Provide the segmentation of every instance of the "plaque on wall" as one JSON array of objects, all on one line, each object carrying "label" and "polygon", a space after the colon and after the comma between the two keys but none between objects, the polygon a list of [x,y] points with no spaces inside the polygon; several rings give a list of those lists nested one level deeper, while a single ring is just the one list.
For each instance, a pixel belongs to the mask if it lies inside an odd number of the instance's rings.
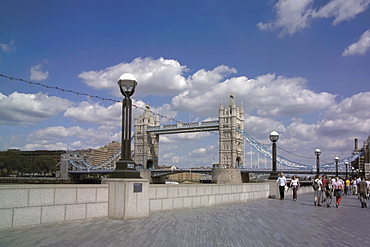
[{"label": "plaque on wall", "polygon": [[133,192],[135,193],[142,192],[142,183],[134,183],[134,188]]}]

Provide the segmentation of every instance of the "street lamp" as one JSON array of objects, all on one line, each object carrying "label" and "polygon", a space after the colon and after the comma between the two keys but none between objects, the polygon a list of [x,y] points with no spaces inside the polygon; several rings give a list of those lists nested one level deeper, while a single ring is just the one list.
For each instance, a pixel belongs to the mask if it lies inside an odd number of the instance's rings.
[{"label": "street lamp", "polygon": [[339,157],[337,156],[335,156],[334,161],[335,159],[336,167],[336,177],[338,177],[338,165]]},{"label": "street lamp", "polygon": [[320,149],[316,149],[314,153],[315,153],[316,157],[316,167],[317,169],[316,174],[319,175],[320,175],[320,162],[319,157],[321,153],[321,150]]},{"label": "street lamp", "polygon": [[346,171],[346,181],[348,178],[348,163],[349,165],[348,161],[345,161]]},{"label": "street lamp", "polygon": [[276,142],[278,141],[279,137],[279,136],[278,132],[274,131],[272,131],[269,137],[272,143],[272,173],[272,177],[276,176],[277,178],[277,169],[276,146]]},{"label": "street lamp", "polygon": [[116,164],[116,169],[112,172],[111,177],[116,178],[140,178],[140,173],[135,168],[135,164],[131,157],[131,142],[132,102],[130,98],[133,94],[137,85],[136,79],[133,75],[128,73],[123,73],[120,77],[118,81],[119,88],[124,98],[122,102],[122,125],[121,158]]}]

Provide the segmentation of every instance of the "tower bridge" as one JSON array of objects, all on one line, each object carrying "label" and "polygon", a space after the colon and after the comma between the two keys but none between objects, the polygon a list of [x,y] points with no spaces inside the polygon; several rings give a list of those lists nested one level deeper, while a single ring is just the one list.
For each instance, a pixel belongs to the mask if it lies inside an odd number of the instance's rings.
[{"label": "tower bridge", "polygon": [[[176,124],[161,125],[158,117],[150,111],[150,107],[147,105],[143,113],[135,117],[134,122],[134,150],[132,154],[135,164],[145,170],[150,171],[152,177],[162,176],[169,172],[160,170],[158,165],[159,145],[160,135],[210,131],[218,131],[219,137],[219,163],[217,168],[228,168],[228,170],[237,169],[247,173],[256,173],[271,172],[270,168],[265,171],[257,168],[242,169],[244,158],[244,145],[246,140],[258,153],[269,159],[272,159],[272,151],[264,145],[255,140],[251,135],[244,131],[244,112],[242,106],[238,107],[235,103],[234,96],[230,95],[229,101],[226,105],[220,104],[218,120],[188,123],[177,122]],[[97,166],[92,166],[77,157],[67,156],[61,159],[64,167],[60,169],[68,170],[72,174],[82,174],[87,172],[90,174],[97,173],[106,174],[115,169],[115,161],[120,157],[120,149],[116,154]],[[298,163],[277,155],[277,162],[280,166],[279,171],[285,171],[285,173],[302,174],[314,174],[313,166],[306,165]],[[364,146],[364,150],[359,150],[355,147],[355,152],[350,156],[342,159],[338,161],[339,174],[346,172],[345,161],[350,163],[357,162],[369,152],[370,136]],[[336,166],[335,161],[321,165],[320,171],[324,174],[332,174]],[[200,171],[191,169],[192,172],[210,173],[212,169],[208,169]],[[187,172],[186,169],[179,169],[174,172]]]},{"label": "tower bridge", "polygon": [[243,162],[244,150],[244,143],[243,136],[236,129],[244,130],[244,113],[243,108],[236,105],[233,95],[230,95],[229,102],[224,106],[221,102],[219,109],[219,119],[214,121],[207,121],[195,123],[185,123],[179,122],[169,125],[160,125],[158,115],[156,119],[150,111],[150,107],[146,106],[145,110],[142,115],[135,117],[134,124],[134,149],[135,151],[134,160],[137,165],[141,165],[145,169],[159,168],[158,164],[159,142],[160,135],[167,134],[187,133],[209,131],[219,131],[219,166],[229,168],[237,168],[241,166]]}]

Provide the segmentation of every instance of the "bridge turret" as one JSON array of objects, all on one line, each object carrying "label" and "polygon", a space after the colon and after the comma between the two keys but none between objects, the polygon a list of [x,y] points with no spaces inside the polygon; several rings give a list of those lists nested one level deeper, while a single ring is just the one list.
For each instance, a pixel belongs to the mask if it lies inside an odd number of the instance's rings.
[{"label": "bridge turret", "polygon": [[158,166],[158,156],[159,140],[159,136],[153,133],[147,133],[148,126],[159,126],[159,119],[158,114],[155,119],[154,114],[150,111],[150,106],[146,104],[143,114],[139,115],[140,116],[135,117],[135,124],[134,129],[135,133],[134,140],[134,151],[135,149],[134,159],[135,163],[144,167],[145,168],[153,168]]},{"label": "bridge turret", "polygon": [[220,106],[219,115],[219,162],[222,167],[229,168],[236,168],[241,167],[243,163],[244,149],[244,141],[242,135],[236,131],[236,127],[239,127],[240,129],[244,129],[244,111],[240,108],[236,106],[235,101],[233,94],[230,94],[230,97],[228,103],[225,107]]}]

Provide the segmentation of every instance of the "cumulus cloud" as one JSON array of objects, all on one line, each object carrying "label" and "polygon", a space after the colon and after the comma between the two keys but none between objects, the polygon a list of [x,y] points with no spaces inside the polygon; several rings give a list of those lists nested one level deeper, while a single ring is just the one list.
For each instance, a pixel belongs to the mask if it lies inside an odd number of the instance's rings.
[{"label": "cumulus cloud", "polygon": [[92,103],[84,101],[77,105],[69,108],[65,111],[64,116],[72,119],[77,122],[83,122],[99,124],[104,124],[116,126],[121,126],[122,103],[115,103],[107,107],[102,106],[98,103]]},{"label": "cumulus cloud", "polygon": [[[290,116],[292,117],[324,109],[331,105],[335,102],[335,96],[328,93],[316,93],[306,88],[306,80],[298,77],[294,78],[289,78],[272,74],[267,74],[253,79],[249,79],[243,76],[222,80],[226,76],[218,71],[224,72],[225,70],[216,70],[211,73],[202,72],[205,76],[209,75],[214,82],[207,85],[207,89],[199,92],[197,84],[189,83],[189,89],[172,98],[172,104],[175,110],[188,111],[192,111],[199,115],[214,114],[218,114],[217,107],[220,104],[219,99],[225,97],[225,93],[232,92],[237,100],[243,101],[243,107],[246,112],[257,111],[258,115],[263,116],[272,116],[277,117]],[[217,78],[213,73],[219,73]],[[229,71],[234,71],[230,68]]]},{"label": "cumulus cloud", "polygon": [[277,17],[274,21],[266,23],[259,22],[256,26],[262,30],[269,30],[281,29],[283,30],[281,34],[292,34],[305,28],[309,23],[310,18],[312,11],[313,11],[311,7],[314,0],[303,0],[299,1],[293,0],[280,0],[276,3],[275,7]]},{"label": "cumulus cloud", "polygon": [[370,104],[370,92],[363,92],[352,96],[347,98],[336,104],[330,107],[325,113],[323,118],[318,125],[318,130],[321,135],[338,136],[345,135],[349,133],[367,133],[370,129],[370,113],[368,107]]},{"label": "cumulus cloud", "polygon": [[368,50],[370,50],[370,30],[367,30],[362,34],[360,38],[357,42],[352,44],[346,48],[344,52],[343,51],[342,56],[359,55],[365,55]]},{"label": "cumulus cloud", "polygon": [[257,24],[257,27],[262,30],[274,30],[278,29],[282,30],[280,35],[293,34],[306,28],[310,25],[310,22],[318,18],[334,18],[333,25],[336,25],[344,21],[348,21],[355,18],[359,14],[365,11],[368,7],[370,3],[370,0],[332,0],[328,3],[317,10],[313,8],[313,0],[302,0],[298,1],[294,0],[280,0],[275,4],[274,8],[276,12],[276,19],[270,22],[265,23],[261,22]]},{"label": "cumulus cloud", "polygon": [[36,81],[42,81],[47,79],[49,75],[49,72],[47,71],[42,71],[43,63],[40,64],[36,65],[30,68],[30,79]]},{"label": "cumulus cloud", "polygon": [[12,39],[9,44],[1,43],[0,42],[0,47],[3,52],[5,53],[9,53],[13,52],[17,49],[15,45],[15,41]]},{"label": "cumulus cloud", "polygon": [[13,125],[32,125],[39,122],[52,117],[61,112],[62,112],[73,104],[68,100],[53,96],[49,96],[40,92],[36,94],[27,94],[15,92],[7,96],[0,93],[0,124]]},{"label": "cumulus cloud", "polygon": [[276,120],[271,118],[261,117],[245,114],[244,127],[247,132],[252,135],[255,139],[259,139],[260,141],[264,143],[264,142],[268,141],[268,137],[273,130],[278,131],[276,132],[282,133],[286,131],[286,127],[280,122]]},{"label": "cumulus cloud", "polygon": [[362,92],[349,97],[344,99],[340,102],[337,104],[335,104],[329,108],[328,109],[325,114],[326,119],[327,118],[339,118],[337,117],[343,118],[347,118],[351,116],[364,119],[370,118],[370,111],[368,110],[370,103],[370,92]]},{"label": "cumulus cloud", "polygon": [[344,21],[348,21],[355,18],[359,14],[363,12],[367,9],[370,4],[370,0],[333,0],[313,13],[313,18],[327,18],[334,17],[333,25],[336,25]]},{"label": "cumulus cloud", "polygon": [[134,75],[138,81],[138,85],[135,92],[135,95],[167,95],[182,92],[187,86],[185,79],[181,74],[187,70],[186,66],[182,66],[179,62],[175,60],[161,58],[157,59],[147,58],[137,58],[130,63],[121,63],[99,71],[86,71],[79,74],[79,76],[83,81],[83,82],[92,87],[98,89],[106,89],[111,91],[113,95],[120,97],[121,96],[117,84],[118,79],[122,73],[130,73]]},{"label": "cumulus cloud", "polygon": [[31,149],[36,149],[36,147],[39,149],[43,149],[47,147],[54,147],[50,149],[56,149],[55,147],[62,146],[59,144],[64,142],[64,149],[76,149],[97,148],[101,146],[101,143],[108,143],[112,141],[119,141],[120,138],[116,139],[117,135],[117,128],[110,126],[101,126],[97,128],[90,128],[86,129],[79,126],[74,126],[69,128],[62,126],[52,126],[44,129],[40,129],[33,132],[27,137],[27,141],[31,142],[33,143],[26,144],[23,148],[28,150]]},{"label": "cumulus cloud", "polygon": [[[279,140],[280,145],[289,146],[289,151],[311,156],[314,149],[318,148],[322,149],[323,153],[320,157],[324,160],[331,160],[335,155],[342,154],[346,157],[350,156],[349,150],[353,150],[353,140],[356,138],[367,138],[370,127],[370,114],[367,108],[370,103],[370,92],[363,92],[347,98],[327,108],[321,115],[322,118],[316,122],[311,124],[306,123],[300,118],[293,118],[291,123],[286,128],[283,139]],[[292,157],[293,161],[300,158]],[[303,145],[306,148],[302,149]]]}]

